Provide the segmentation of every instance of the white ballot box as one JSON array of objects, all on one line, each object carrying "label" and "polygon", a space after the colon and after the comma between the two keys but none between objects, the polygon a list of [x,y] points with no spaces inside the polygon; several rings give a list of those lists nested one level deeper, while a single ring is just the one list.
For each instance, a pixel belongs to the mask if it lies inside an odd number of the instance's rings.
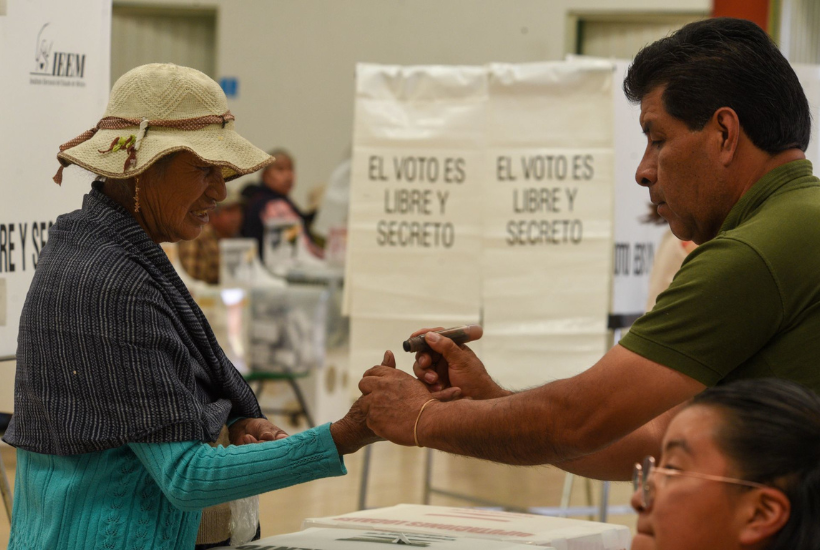
[{"label": "white ballot box", "polygon": [[377,531],[436,534],[474,539],[489,539],[540,546],[551,546],[558,550],[629,550],[631,541],[631,535],[628,527],[580,520],[465,508],[402,504],[391,507],[360,511],[333,517],[305,519],[303,528],[320,527],[361,529],[365,527]]},{"label": "white ballot box", "polygon": [[255,541],[236,547],[221,547],[227,550],[359,550],[364,549],[369,550],[389,549],[397,546],[406,547],[421,547],[433,550],[522,550],[537,548],[543,550],[550,548],[497,540],[480,540],[458,536],[438,534],[414,533],[405,533],[398,531],[392,531],[349,529],[310,528],[300,532],[274,536]]}]

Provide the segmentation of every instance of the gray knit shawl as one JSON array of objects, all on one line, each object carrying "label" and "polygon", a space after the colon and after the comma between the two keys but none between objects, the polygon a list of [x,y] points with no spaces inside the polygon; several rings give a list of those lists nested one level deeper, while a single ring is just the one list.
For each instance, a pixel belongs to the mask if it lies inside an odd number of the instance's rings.
[{"label": "gray knit shawl", "polygon": [[84,199],[82,209],[59,217],[49,232],[49,240],[42,253],[22,311],[18,341],[14,415],[4,438],[9,444],[34,452],[57,455],[73,455],[117,447],[129,442],[215,441],[229,416],[263,417],[252,391],[221,350],[208,323],[159,245],[155,244],[126,210],[104,195],[97,184]]}]

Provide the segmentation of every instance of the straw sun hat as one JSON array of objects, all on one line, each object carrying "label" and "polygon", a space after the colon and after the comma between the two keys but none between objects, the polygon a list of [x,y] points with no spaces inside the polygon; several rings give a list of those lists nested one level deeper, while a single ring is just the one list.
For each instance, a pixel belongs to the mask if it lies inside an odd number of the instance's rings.
[{"label": "straw sun hat", "polygon": [[62,166],[53,180],[61,184],[63,167],[75,164],[98,175],[118,179],[130,178],[141,174],[163,155],[185,149],[210,164],[220,166],[226,180],[257,171],[274,159],[235,132],[234,117],[228,109],[226,97],[219,85],[201,71],[171,64],[149,64],[132,69],[117,80],[113,87],[105,114],[95,127],[61,146],[57,158]]}]

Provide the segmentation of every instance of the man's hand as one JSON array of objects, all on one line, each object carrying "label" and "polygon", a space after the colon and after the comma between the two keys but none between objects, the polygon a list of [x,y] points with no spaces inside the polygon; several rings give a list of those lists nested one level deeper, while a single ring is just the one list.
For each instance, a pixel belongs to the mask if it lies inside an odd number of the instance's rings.
[{"label": "man's hand", "polygon": [[285,431],[263,418],[245,418],[233,423],[229,428],[229,435],[231,444],[237,445],[282,439],[289,436]]},{"label": "man's hand", "polygon": [[[375,434],[401,445],[414,446],[413,428],[420,409],[425,402],[431,399],[431,395],[426,386],[408,374],[399,370],[382,366],[377,366],[366,371],[358,386],[364,395],[358,401],[363,411],[367,416],[367,425]],[[435,403],[432,403],[426,408],[430,410]],[[426,409],[425,414],[430,414]]]},{"label": "man's hand", "polygon": [[[433,353],[417,352],[413,370],[416,376],[427,386],[433,397],[445,401],[458,396],[476,399],[488,399],[507,396],[512,393],[498,386],[488,374],[483,364],[467,345],[456,345],[452,340],[434,333],[443,328],[419,329],[411,337],[426,333],[425,340],[432,349]],[[449,391],[457,388],[459,392]]]},{"label": "man's hand", "polygon": [[[335,444],[340,455],[350,454],[369,444],[383,440],[372,431],[367,425],[366,416],[361,407],[361,397],[353,405],[346,415],[338,421],[331,424],[330,431]],[[393,353],[389,350],[384,353],[383,361],[379,367],[395,370],[396,365]]]},{"label": "man's hand", "polygon": [[[420,445],[448,452],[517,465],[556,464],[570,461],[588,476],[627,475],[636,459],[630,454],[605,452],[608,447],[704,389],[703,384],[685,375],[644,358],[616,344],[594,367],[576,376],[496,399],[462,399],[447,403],[433,402],[426,407],[418,424],[418,437]],[[425,385],[411,376],[386,367],[374,367],[367,372],[358,387],[362,390],[361,406],[367,417],[367,424],[376,434],[403,445],[413,445],[413,428],[422,406],[431,396]],[[650,449],[657,449],[657,437],[645,440]],[[454,371],[452,353],[449,357],[451,381]]]}]

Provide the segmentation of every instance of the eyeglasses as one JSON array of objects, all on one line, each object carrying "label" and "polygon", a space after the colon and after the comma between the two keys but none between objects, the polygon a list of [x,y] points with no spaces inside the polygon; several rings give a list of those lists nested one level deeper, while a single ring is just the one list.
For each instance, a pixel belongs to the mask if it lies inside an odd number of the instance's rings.
[{"label": "eyeglasses", "polygon": [[753,488],[765,488],[769,486],[759,483],[738,479],[693,472],[689,472],[659,467],[655,466],[655,459],[650,456],[644,459],[642,463],[636,463],[633,472],[633,487],[635,491],[641,491],[641,505],[643,509],[650,508],[654,502],[655,490],[655,485],[651,479],[652,473],[657,473],[668,476],[677,476],[692,477],[701,479],[745,486]]}]

